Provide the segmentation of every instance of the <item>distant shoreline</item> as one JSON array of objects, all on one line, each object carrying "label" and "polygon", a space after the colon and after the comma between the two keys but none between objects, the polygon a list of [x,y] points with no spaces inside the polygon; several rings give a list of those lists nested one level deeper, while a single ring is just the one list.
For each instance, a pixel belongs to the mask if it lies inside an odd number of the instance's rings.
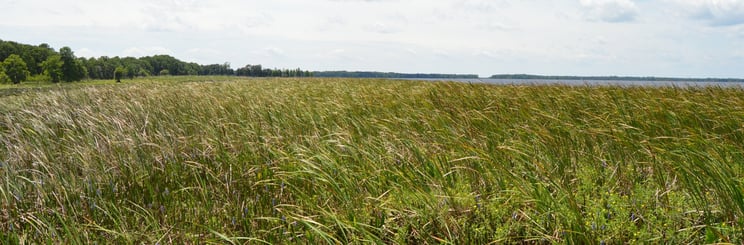
[{"label": "distant shoreline", "polygon": [[656,82],[729,82],[741,83],[744,82],[744,78],[688,78],[666,77],[659,77],[649,76],[645,77],[637,76],[563,76],[543,75],[521,74],[499,74],[488,77],[480,77],[474,74],[455,74],[433,73],[405,73],[389,72],[367,71],[313,71],[312,74],[316,77],[343,78],[378,78],[401,79],[497,79],[520,80],[554,80],[589,81],[633,81]]},{"label": "distant shoreline", "polygon": [[654,77],[618,76],[546,76],[540,75],[518,74],[497,74],[486,79],[509,79],[532,80],[540,79],[547,80],[575,80],[598,81],[644,81],[651,82],[655,81],[664,82],[744,82],[744,79],[736,78],[684,78],[662,77]]},{"label": "distant shoreline", "polygon": [[472,74],[451,74],[429,73],[403,73],[387,72],[365,71],[314,71],[312,73],[314,77],[344,78],[389,78],[396,79],[394,78],[407,79],[479,79],[478,75]]}]

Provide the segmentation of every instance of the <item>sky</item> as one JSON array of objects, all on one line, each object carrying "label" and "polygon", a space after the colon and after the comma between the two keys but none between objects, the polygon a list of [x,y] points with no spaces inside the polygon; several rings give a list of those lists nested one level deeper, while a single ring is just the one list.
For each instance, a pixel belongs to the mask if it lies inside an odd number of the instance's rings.
[{"label": "sky", "polygon": [[181,60],[203,64],[230,63],[234,69],[249,64],[261,64],[267,67],[316,70],[383,71],[417,73],[455,73],[488,76],[496,74],[593,75],[696,77],[744,78],[744,0],[420,0],[116,0],[0,0],[0,39],[36,45],[46,43],[57,49],[69,45],[78,57],[171,55]]}]

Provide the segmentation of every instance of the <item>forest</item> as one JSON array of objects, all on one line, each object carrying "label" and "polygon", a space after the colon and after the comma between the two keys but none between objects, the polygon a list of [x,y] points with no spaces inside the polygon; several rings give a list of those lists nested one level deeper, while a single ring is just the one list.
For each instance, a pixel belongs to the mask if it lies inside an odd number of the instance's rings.
[{"label": "forest", "polygon": [[203,65],[191,62],[182,61],[169,55],[156,55],[137,58],[133,57],[112,57],[104,56],[97,58],[76,57],[72,49],[68,47],[61,47],[58,52],[48,44],[44,43],[36,46],[9,41],[0,40],[0,82],[17,84],[32,78],[54,82],[72,82],[87,79],[116,79],[152,76],[179,75],[219,75],[265,77],[298,77],[313,76],[311,72],[298,69],[275,69],[264,68],[260,65],[249,65],[236,69],[231,68],[229,63]]}]

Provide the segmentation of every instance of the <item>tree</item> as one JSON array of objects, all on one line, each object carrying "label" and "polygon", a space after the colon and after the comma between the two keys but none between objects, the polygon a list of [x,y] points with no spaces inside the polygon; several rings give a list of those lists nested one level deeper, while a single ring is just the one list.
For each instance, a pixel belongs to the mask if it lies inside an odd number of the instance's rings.
[{"label": "tree", "polygon": [[170,75],[170,73],[168,69],[164,69],[159,72],[159,76],[166,76]]},{"label": "tree", "polygon": [[0,83],[7,83],[11,81],[5,73],[4,69],[2,65],[0,65]]},{"label": "tree", "polygon": [[61,60],[61,56],[57,55],[51,56],[45,61],[40,64],[43,69],[43,73],[49,77],[53,83],[58,83],[63,76],[62,69],[63,65],[63,61]]},{"label": "tree", "polygon": [[21,82],[26,80],[30,73],[27,68],[26,64],[20,56],[15,54],[12,54],[2,62],[6,74],[15,85]]},{"label": "tree", "polygon": [[62,71],[62,80],[66,82],[79,81],[85,78],[87,71],[83,65],[81,61],[76,58],[72,50],[68,47],[64,47],[59,50],[62,62],[63,60]]},{"label": "tree", "polygon": [[116,68],[114,72],[114,79],[115,79],[117,83],[120,83],[123,76],[128,73],[126,68],[120,66]]}]

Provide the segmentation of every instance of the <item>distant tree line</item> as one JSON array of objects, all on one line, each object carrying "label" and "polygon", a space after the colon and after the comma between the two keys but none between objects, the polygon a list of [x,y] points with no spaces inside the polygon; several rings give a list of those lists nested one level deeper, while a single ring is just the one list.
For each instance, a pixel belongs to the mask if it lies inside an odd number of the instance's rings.
[{"label": "distant tree line", "polygon": [[21,44],[13,42],[8,42],[0,40],[0,61],[2,65],[0,65],[0,81],[18,83],[33,75],[38,75],[43,73],[43,68],[39,65],[57,53],[48,44],[43,44],[36,46]]},{"label": "distant tree line", "polygon": [[231,68],[229,63],[204,65],[182,61],[168,55],[157,55],[138,58],[130,57],[110,57],[104,56],[97,58],[76,57],[73,51],[68,47],[64,47],[57,51],[46,44],[36,46],[0,40],[0,82],[20,83],[33,76],[42,76],[52,82],[71,82],[86,79],[113,79],[119,81],[124,78],[130,78],[152,76],[183,75],[218,75],[268,77],[303,77],[312,76],[311,72],[299,69],[270,69],[264,68],[260,65],[249,65],[235,70]]},{"label": "distant tree line", "polygon": [[315,75],[309,71],[304,71],[299,68],[293,70],[287,69],[266,69],[259,65],[246,65],[245,67],[237,69],[234,73],[238,76],[263,77],[311,77]]},{"label": "distant tree line", "polygon": [[479,78],[478,75],[470,74],[432,74],[410,73],[377,72],[357,71],[317,71],[312,74],[317,77],[340,77],[363,78],[435,78],[458,79],[475,79]]},{"label": "distant tree line", "polygon": [[664,81],[669,82],[669,81],[692,82],[700,81],[715,82],[744,82],[744,79],[728,78],[683,78],[661,77],[646,77],[624,76],[547,76],[541,75],[519,74],[501,74],[497,75],[494,75],[489,78],[494,79],[521,79],[536,80],[540,79],[545,80],[580,80],[603,81]]}]

